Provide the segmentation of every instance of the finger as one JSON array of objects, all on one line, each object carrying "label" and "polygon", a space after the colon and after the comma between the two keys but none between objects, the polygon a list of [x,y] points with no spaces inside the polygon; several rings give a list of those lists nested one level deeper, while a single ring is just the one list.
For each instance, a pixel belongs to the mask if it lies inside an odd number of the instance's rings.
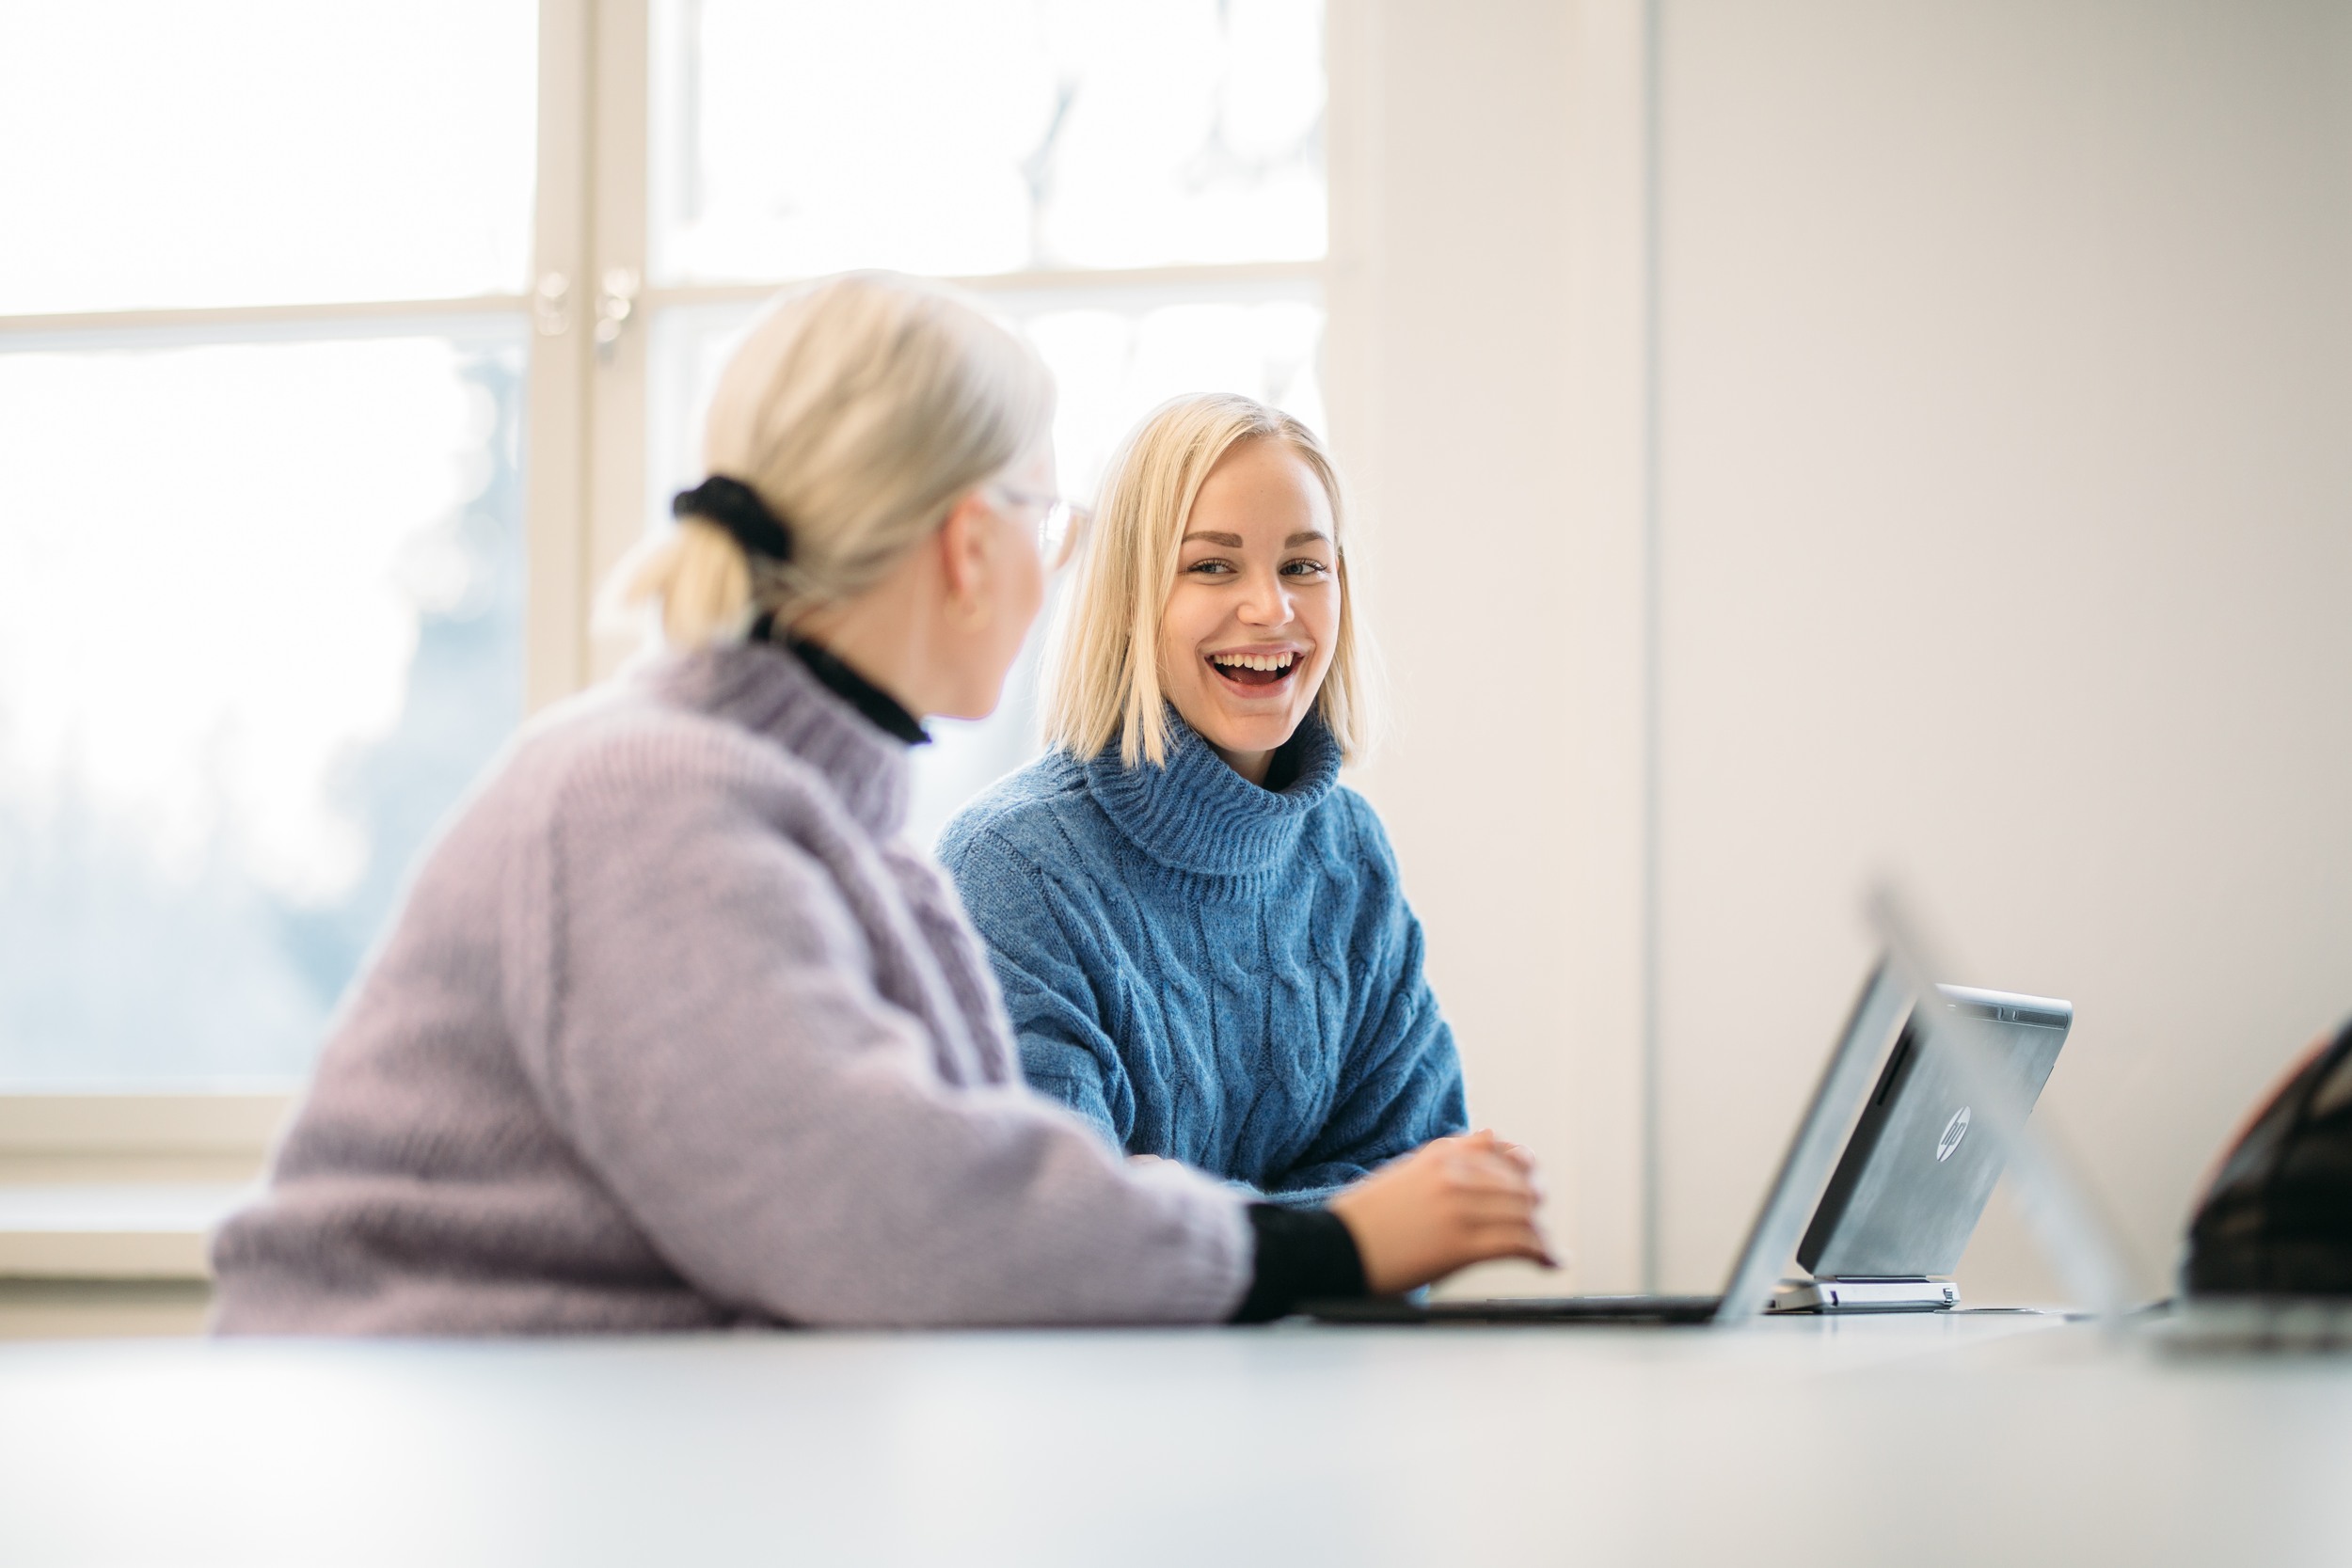
[{"label": "finger", "polygon": [[1541,1196],[1519,1186],[1503,1184],[1465,1184],[1453,1187],[1440,1196],[1436,1212],[1461,1215],[1504,1212],[1532,1215],[1541,1207]]},{"label": "finger", "polygon": [[1530,1164],[1505,1159],[1498,1155],[1488,1157],[1476,1163],[1480,1173],[1476,1178],[1464,1178],[1481,1188],[1501,1184],[1528,1193],[1539,1201],[1548,1192],[1540,1173]]},{"label": "finger", "polygon": [[1533,1237],[1537,1245],[1549,1251],[1548,1243],[1544,1243],[1540,1225],[1531,1213],[1498,1213],[1468,1222],[1465,1227],[1466,1235],[1489,1243],[1500,1238],[1518,1239]]},{"label": "finger", "polygon": [[1549,1267],[1558,1266],[1548,1242],[1534,1226],[1523,1223],[1485,1226],[1474,1234],[1473,1243],[1480,1258],[1518,1257]]},{"label": "finger", "polygon": [[1521,1212],[1532,1212],[1540,1202],[1540,1197],[1522,1182],[1509,1181],[1467,1173],[1449,1180],[1443,1189],[1431,1196],[1439,1212],[1460,1212],[1495,1203],[1507,1203]]},{"label": "finger", "polygon": [[1446,1212],[1464,1221],[1476,1222],[1501,1217],[1532,1218],[1540,1206],[1532,1194],[1498,1189],[1458,1192],[1446,1206]]},{"label": "finger", "polygon": [[1533,1194],[1535,1190],[1529,1173],[1518,1164],[1496,1156],[1463,1154],[1454,1157],[1448,1164],[1446,1173],[1451,1182],[1464,1189],[1498,1189]]},{"label": "finger", "polygon": [[1452,1227],[1456,1240],[1464,1244],[1490,1245],[1496,1238],[1534,1231],[1537,1227],[1535,1218],[1532,1213],[1500,1211],[1485,1214],[1460,1216]]},{"label": "finger", "polygon": [[1439,1163],[1461,1156],[1466,1150],[1469,1143],[1468,1135],[1454,1135],[1434,1139],[1386,1163],[1378,1169],[1392,1169],[1407,1167],[1427,1163]]},{"label": "finger", "polygon": [[1557,1263],[1539,1237],[1530,1231],[1508,1235],[1498,1233],[1473,1245],[1465,1246],[1455,1257],[1454,1269],[1474,1263],[1518,1259],[1547,1268],[1557,1268]]},{"label": "finger", "polygon": [[1525,1220],[1532,1224],[1536,1216],[1536,1200],[1522,1192],[1462,1192],[1448,1208],[1456,1218],[1471,1225],[1484,1225],[1488,1220]]}]

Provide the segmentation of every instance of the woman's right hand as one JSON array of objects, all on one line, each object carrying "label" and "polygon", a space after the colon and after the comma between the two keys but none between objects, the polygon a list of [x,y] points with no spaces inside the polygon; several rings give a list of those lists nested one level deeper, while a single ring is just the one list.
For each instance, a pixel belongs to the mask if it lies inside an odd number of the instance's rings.
[{"label": "woman's right hand", "polygon": [[1327,1206],[1345,1223],[1359,1250],[1370,1291],[1388,1296],[1434,1281],[1471,1263],[1498,1258],[1525,1258],[1549,1268],[1555,1263],[1534,1218],[1541,1197],[1527,1151],[1485,1131],[1438,1140],[1371,1173],[1336,1195]]}]

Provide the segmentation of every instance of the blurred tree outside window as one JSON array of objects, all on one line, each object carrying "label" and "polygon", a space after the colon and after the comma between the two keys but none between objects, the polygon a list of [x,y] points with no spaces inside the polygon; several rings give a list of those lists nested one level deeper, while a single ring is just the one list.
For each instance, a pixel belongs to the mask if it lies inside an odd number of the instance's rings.
[{"label": "blurred tree outside window", "polygon": [[307,1069],[338,998],[389,917],[410,861],[522,715],[522,421],[535,129],[536,8],[516,0],[313,6],[279,1],[12,8],[0,57],[0,204],[12,229],[0,255],[0,1088],[151,1088],[287,1082]]}]

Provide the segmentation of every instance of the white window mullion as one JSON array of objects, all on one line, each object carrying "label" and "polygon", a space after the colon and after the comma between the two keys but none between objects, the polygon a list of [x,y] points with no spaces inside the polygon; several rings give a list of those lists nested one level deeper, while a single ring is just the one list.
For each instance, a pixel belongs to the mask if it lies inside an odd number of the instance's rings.
[{"label": "white window mullion", "polygon": [[589,303],[586,532],[588,579],[581,604],[589,679],[602,678],[634,650],[629,641],[595,636],[592,603],[597,587],[642,535],[645,525],[647,324],[644,289],[647,274],[648,14],[646,0],[597,0],[594,48],[590,235],[593,296]]},{"label": "white window mullion", "polygon": [[586,431],[594,295],[588,230],[592,201],[588,131],[593,112],[594,0],[543,0],[540,8],[536,209],[534,216],[534,321],[529,371],[526,531],[530,576],[526,638],[526,703],[532,711],[579,689],[588,677],[586,608],[588,594]]}]

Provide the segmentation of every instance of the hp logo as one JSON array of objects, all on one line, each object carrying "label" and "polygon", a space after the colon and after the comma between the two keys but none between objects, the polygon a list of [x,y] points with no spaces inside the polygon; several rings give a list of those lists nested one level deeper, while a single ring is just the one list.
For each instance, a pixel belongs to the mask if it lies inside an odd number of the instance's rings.
[{"label": "hp logo", "polygon": [[1971,1109],[1964,1104],[1950,1119],[1940,1137],[1936,1149],[1936,1161],[1943,1164],[1957,1149],[1969,1129],[1971,1118]]}]

